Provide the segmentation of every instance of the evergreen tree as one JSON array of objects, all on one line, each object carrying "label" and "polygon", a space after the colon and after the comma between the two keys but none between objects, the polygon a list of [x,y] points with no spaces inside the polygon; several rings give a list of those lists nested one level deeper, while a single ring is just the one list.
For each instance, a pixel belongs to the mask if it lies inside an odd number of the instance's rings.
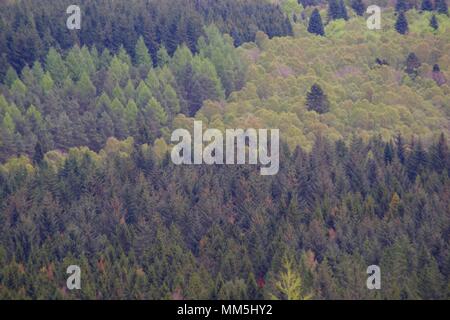
[{"label": "evergreen tree", "polygon": [[348,20],[348,15],[345,3],[344,4],[344,0],[339,0],[340,18],[346,20]]},{"label": "evergreen tree", "polygon": [[392,163],[394,154],[393,147],[391,142],[387,143],[385,143],[384,154],[384,160],[385,164],[389,164]]},{"label": "evergreen tree", "polygon": [[6,72],[4,83],[9,87],[11,87],[14,82],[19,78],[17,74],[17,73],[14,68],[10,67],[9,67]]},{"label": "evergreen tree", "polygon": [[433,4],[431,0],[422,0],[421,9],[421,10],[426,11],[433,11]]},{"label": "evergreen tree", "polygon": [[430,20],[430,26],[435,30],[436,30],[440,27],[439,26],[436,16],[433,14]]},{"label": "evergreen tree", "polygon": [[318,35],[323,36],[325,35],[324,29],[321,16],[317,8],[315,8],[312,13],[309,22],[308,28],[308,32]]},{"label": "evergreen tree", "polygon": [[307,99],[306,103],[307,109],[311,111],[315,111],[320,114],[326,113],[330,110],[330,106],[327,97],[320,86],[316,84],[314,84],[311,88],[310,92],[307,93]]},{"label": "evergreen tree", "polygon": [[340,6],[340,2],[337,0],[329,0],[328,3],[328,16],[329,20],[334,20],[342,18],[342,7]]},{"label": "evergreen tree", "polygon": [[436,2],[435,3],[437,12],[443,14],[448,15],[448,8],[446,0],[436,0]]},{"label": "evergreen tree", "polygon": [[398,16],[397,20],[396,21],[395,27],[398,33],[402,34],[406,34],[408,31],[408,22],[403,11],[401,11]]},{"label": "evergreen tree", "polygon": [[410,8],[408,2],[405,0],[397,0],[395,7],[395,11],[398,12],[398,13],[407,11]]},{"label": "evergreen tree", "polygon": [[40,165],[42,162],[44,158],[44,152],[41,143],[38,141],[35,146],[35,148],[33,158],[33,162],[38,165]]},{"label": "evergreen tree", "polygon": [[363,16],[366,10],[365,4],[364,4],[362,0],[352,0],[351,2],[351,6],[352,8],[358,16]]},{"label": "evergreen tree", "polygon": [[400,134],[398,134],[395,139],[397,151],[397,156],[400,162],[401,163],[403,164],[404,163],[406,158],[405,153],[405,147],[402,135]]},{"label": "evergreen tree", "polygon": [[61,56],[54,48],[50,48],[50,49],[47,55],[45,65],[46,70],[49,72],[53,80],[59,85],[63,83],[66,78],[67,74],[67,69],[65,64]]},{"label": "evergreen tree", "polygon": [[270,298],[276,300],[308,300],[312,298],[312,295],[304,293],[303,281],[299,273],[295,268],[292,261],[292,258],[284,257],[282,264],[283,270],[274,281],[273,287],[273,291],[270,295]]},{"label": "evergreen tree", "polygon": [[447,168],[450,169],[449,164],[450,166],[450,156],[449,149],[446,138],[445,137],[443,133],[442,133],[439,138],[438,142],[432,149],[431,156],[431,161],[434,168],[436,170],[441,173],[443,171]]},{"label": "evergreen tree", "polygon": [[170,60],[170,57],[165,47],[163,46],[161,46],[157,53],[157,64],[159,67],[163,67],[163,66],[168,64]]},{"label": "evergreen tree", "polygon": [[405,64],[406,64],[406,66],[405,70],[411,77],[415,78],[418,74],[418,69],[421,65],[421,63],[420,61],[414,52],[408,54]]},{"label": "evergreen tree", "polygon": [[148,67],[152,66],[152,60],[151,58],[147,47],[142,36],[140,36],[136,44],[135,51],[135,59],[136,63],[138,66],[143,65]]}]

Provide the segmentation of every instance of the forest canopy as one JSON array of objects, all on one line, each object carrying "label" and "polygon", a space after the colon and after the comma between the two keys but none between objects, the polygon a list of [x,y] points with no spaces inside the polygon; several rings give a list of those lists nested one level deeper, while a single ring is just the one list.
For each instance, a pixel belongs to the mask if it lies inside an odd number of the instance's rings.
[{"label": "forest canopy", "polygon": [[[82,30],[66,30],[66,1],[10,1],[0,3],[0,299],[450,299],[450,153],[450,22],[446,1],[374,1],[382,7],[382,30],[367,29],[364,1],[285,0],[193,0],[79,1],[83,9]],[[275,176],[261,176],[257,166],[241,165],[176,166],[170,160],[170,133],[179,128],[190,130],[197,119],[207,128],[280,129],[280,171]],[[75,264],[83,270],[82,290],[67,290],[66,268]],[[382,290],[367,290],[367,266],[378,265],[382,271]]]}]

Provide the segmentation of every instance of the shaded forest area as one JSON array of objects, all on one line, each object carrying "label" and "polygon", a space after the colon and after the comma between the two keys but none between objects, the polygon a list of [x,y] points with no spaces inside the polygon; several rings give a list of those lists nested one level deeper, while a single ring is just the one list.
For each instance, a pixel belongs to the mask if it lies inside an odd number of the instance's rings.
[{"label": "shaded forest area", "polygon": [[[383,31],[367,30],[362,1],[324,1],[192,0],[80,1],[85,10],[80,31],[72,32],[65,27],[67,1],[8,1],[0,3],[0,299],[450,299],[450,161],[449,148],[450,86],[450,22],[445,1],[423,1],[422,9],[416,10],[420,1],[398,1],[396,7],[383,7]],[[208,128],[280,128],[281,138],[280,171],[276,176],[262,177],[257,166],[174,166],[170,159],[170,133],[177,128],[192,128],[193,119],[203,121]],[[68,291],[66,268],[78,264],[82,269],[81,290]],[[381,267],[381,290],[366,289],[367,267],[373,263]]]},{"label": "shaded forest area", "polygon": [[233,0],[172,0],[168,1],[150,0],[117,1],[103,0],[83,0],[76,2],[82,9],[82,30],[69,31],[66,26],[67,15],[66,10],[72,2],[68,0],[57,1],[51,0],[24,0],[20,1],[2,1],[0,13],[0,82],[5,75],[9,64],[18,72],[26,65],[44,58],[50,47],[66,50],[75,44],[93,46],[102,51],[105,47],[115,54],[122,45],[130,55],[134,56],[134,49],[139,36],[143,37],[155,65],[157,60],[157,52],[163,45],[171,55],[179,45],[186,44],[192,52],[196,52],[197,39],[203,34],[203,27],[213,23],[223,32],[232,35],[235,45],[254,40],[257,31],[261,30],[271,37],[278,36],[292,35],[292,26],[279,7],[266,1],[252,0],[239,1]]},{"label": "shaded forest area", "polygon": [[[160,158],[153,147],[136,145],[131,139],[121,142],[111,138],[99,155],[84,148],[74,149],[66,156],[55,153],[34,157],[35,165],[24,157],[10,160],[0,168],[0,298],[90,298],[169,299],[176,298],[205,299],[289,298],[276,284],[291,269],[287,287],[294,286],[297,278],[302,280],[299,294],[312,295],[316,299],[388,298],[393,299],[448,299],[450,270],[449,225],[450,186],[448,173],[450,168],[448,142],[442,137],[427,150],[419,141],[406,142],[400,137],[388,144],[377,138],[366,144],[355,138],[348,148],[342,141],[334,144],[319,138],[310,154],[298,149],[291,153],[285,144],[282,149],[280,173],[272,178],[262,177],[254,166],[173,166],[168,155]],[[65,270],[72,263],[82,268],[82,290],[67,291]],[[366,267],[372,264],[380,265],[382,272],[382,290],[369,291],[366,287]]]}]

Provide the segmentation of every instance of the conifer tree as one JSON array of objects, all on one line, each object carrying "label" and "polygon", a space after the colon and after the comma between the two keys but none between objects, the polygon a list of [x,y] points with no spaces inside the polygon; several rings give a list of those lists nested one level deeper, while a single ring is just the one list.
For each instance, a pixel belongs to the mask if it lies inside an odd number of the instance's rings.
[{"label": "conifer tree", "polygon": [[407,33],[409,29],[408,26],[408,22],[405,16],[404,12],[400,12],[397,19],[395,26],[396,29],[398,33],[402,34],[406,34]]},{"label": "conifer tree", "polygon": [[344,0],[340,0],[339,2],[340,16],[341,19],[348,20],[348,15],[347,10],[345,5]]},{"label": "conifer tree", "polygon": [[423,0],[421,6],[421,10],[426,11],[433,11],[433,2],[432,4],[431,0]]},{"label": "conifer tree", "polygon": [[135,60],[138,66],[142,65],[147,66],[152,66],[152,61],[147,47],[142,36],[140,36],[136,44],[135,53]]},{"label": "conifer tree", "polygon": [[439,13],[443,14],[448,15],[448,8],[446,0],[436,0],[436,4],[435,2],[436,7],[436,11]]},{"label": "conifer tree", "polygon": [[61,56],[54,48],[50,48],[46,58],[45,65],[46,69],[50,74],[53,80],[59,85],[61,85],[64,81],[67,75],[67,69],[65,64]]},{"label": "conifer tree", "polygon": [[323,36],[325,35],[324,29],[321,16],[317,8],[315,8],[311,15],[309,22],[308,28],[308,32],[318,35]]},{"label": "conifer tree", "polygon": [[157,64],[159,67],[163,67],[163,66],[168,64],[170,60],[170,57],[165,47],[163,46],[161,46],[157,53]]},{"label": "conifer tree", "polygon": [[366,9],[364,4],[362,0],[354,0],[351,2],[351,6],[352,8],[358,16],[363,16]]},{"label": "conifer tree", "polygon": [[291,258],[285,257],[282,265],[283,271],[279,274],[278,278],[274,282],[274,286],[273,290],[274,292],[270,294],[270,298],[274,300],[308,300],[312,298],[312,295],[308,294],[304,294],[303,282],[299,272],[295,269]]},{"label": "conifer tree", "polygon": [[441,172],[447,168],[449,168],[450,162],[449,163],[450,157],[449,149],[448,145],[447,140],[443,133],[441,133],[437,144],[433,146],[430,157],[432,165],[437,172]]},{"label": "conifer tree", "polygon": [[435,15],[433,14],[430,20],[430,26],[435,30],[437,30],[439,28],[439,24]]},{"label": "conifer tree", "polygon": [[328,5],[328,16],[329,20],[335,20],[341,18],[341,14],[342,14],[340,3],[339,4],[338,0],[329,0]]},{"label": "conifer tree", "polygon": [[38,141],[35,146],[35,150],[34,152],[33,159],[34,163],[38,164],[39,165],[41,164],[44,158],[44,152],[41,143]]},{"label": "conifer tree", "polygon": [[311,91],[307,93],[307,100],[306,105],[308,110],[312,111],[316,111],[317,113],[322,114],[328,112],[330,108],[329,102],[321,87],[319,85],[315,84],[311,86]]},{"label": "conifer tree", "polygon": [[421,65],[420,61],[413,51],[412,53],[409,53],[406,60],[406,66],[405,70],[412,78],[416,77],[418,73],[418,69]]},{"label": "conifer tree", "polygon": [[395,11],[401,13],[399,12],[404,12],[408,10],[409,8],[409,6],[406,0],[397,0],[395,8]]}]

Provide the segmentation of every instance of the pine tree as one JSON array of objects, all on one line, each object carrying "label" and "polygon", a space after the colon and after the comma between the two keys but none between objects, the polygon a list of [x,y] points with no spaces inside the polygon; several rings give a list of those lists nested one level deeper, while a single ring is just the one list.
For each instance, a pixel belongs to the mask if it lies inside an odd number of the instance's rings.
[{"label": "pine tree", "polygon": [[159,67],[163,67],[163,66],[168,64],[170,60],[170,57],[165,47],[162,45],[158,51],[157,54],[157,64]]},{"label": "pine tree", "polygon": [[393,147],[391,142],[387,143],[385,143],[384,154],[384,158],[385,164],[389,164],[392,163],[393,159]]},{"label": "pine tree", "polygon": [[342,18],[341,13],[342,15],[342,9],[338,0],[329,0],[328,3],[328,16],[329,20],[334,20]]},{"label": "pine tree", "polygon": [[345,5],[344,0],[340,0],[339,3],[340,18],[346,20],[348,20],[348,15],[347,10]]},{"label": "pine tree", "polygon": [[450,160],[449,148],[447,142],[447,141],[443,133],[441,133],[438,142],[432,149],[431,154],[430,156],[433,168],[439,172],[440,174],[446,167],[447,169],[450,164],[449,160]]},{"label": "pine tree", "polygon": [[42,78],[40,82],[40,85],[45,94],[49,92],[49,91],[53,89],[54,83],[54,82],[49,72],[46,72]]},{"label": "pine tree", "polygon": [[326,95],[324,93],[322,89],[319,85],[315,84],[311,86],[311,91],[307,93],[307,100],[306,105],[308,110],[312,111],[316,111],[317,113],[322,114],[328,112],[330,109],[330,105]]},{"label": "pine tree", "polygon": [[433,11],[433,2],[432,4],[431,0],[423,0],[421,6],[421,10],[426,11]]},{"label": "pine tree", "polygon": [[397,156],[400,162],[401,163],[403,164],[404,163],[406,158],[405,155],[405,147],[402,135],[400,134],[398,134],[395,140],[397,151]]},{"label": "pine tree", "polygon": [[439,26],[436,16],[433,14],[430,20],[430,26],[435,30],[436,30],[440,27]]},{"label": "pine tree", "polygon": [[135,51],[135,59],[136,63],[139,67],[141,65],[148,66],[146,67],[152,66],[152,60],[147,47],[142,36],[140,36],[136,44]]},{"label": "pine tree", "polygon": [[4,83],[9,87],[11,87],[14,82],[18,79],[18,77],[17,73],[14,68],[10,67],[7,70],[5,77]]},{"label": "pine tree", "polygon": [[38,141],[35,146],[35,151],[33,157],[33,162],[36,164],[40,165],[42,162],[44,158],[44,152],[41,143]]},{"label": "pine tree", "polygon": [[420,61],[414,52],[408,54],[405,64],[406,64],[406,66],[405,70],[411,77],[415,78],[418,74],[418,69],[421,65],[421,63]]},{"label": "pine tree", "polygon": [[59,85],[63,83],[66,78],[67,74],[67,68],[61,56],[54,48],[50,48],[46,58],[45,64],[46,72],[47,70],[50,74],[53,80]]},{"label": "pine tree", "polygon": [[436,11],[439,13],[443,14],[448,15],[448,7],[446,1],[447,0],[436,0],[436,4],[435,2],[436,7]]},{"label": "pine tree", "polygon": [[96,87],[95,87],[90,79],[89,75],[85,72],[83,72],[81,76],[79,81],[76,84],[75,89],[78,96],[80,100],[80,104],[87,105],[92,98],[95,97],[96,91]]},{"label": "pine tree", "polygon": [[366,9],[364,4],[362,0],[354,0],[351,2],[351,6],[352,8],[358,16],[363,16]]},{"label": "pine tree", "polygon": [[309,22],[308,28],[308,32],[318,35],[323,36],[325,35],[324,29],[321,16],[317,8],[315,8],[311,15]]},{"label": "pine tree", "polygon": [[432,77],[438,86],[440,86],[446,83],[447,82],[445,77],[443,73],[442,73],[438,64],[434,64],[433,66]]},{"label": "pine tree", "polygon": [[401,13],[399,12],[404,12],[408,10],[409,8],[409,6],[406,0],[397,0],[395,8],[395,11]]},{"label": "pine tree", "polygon": [[398,33],[402,34],[406,34],[408,31],[408,22],[405,16],[404,12],[400,12],[397,19],[395,26],[396,29]]},{"label": "pine tree", "polygon": [[274,300],[308,300],[312,298],[312,295],[308,294],[305,295],[301,276],[297,270],[295,270],[292,260],[292,258],[284,257],[282,266],[283,270],[279,275],[277,279],[275,279],[273,287],[273,293],[270,294],[270,298]]}]

